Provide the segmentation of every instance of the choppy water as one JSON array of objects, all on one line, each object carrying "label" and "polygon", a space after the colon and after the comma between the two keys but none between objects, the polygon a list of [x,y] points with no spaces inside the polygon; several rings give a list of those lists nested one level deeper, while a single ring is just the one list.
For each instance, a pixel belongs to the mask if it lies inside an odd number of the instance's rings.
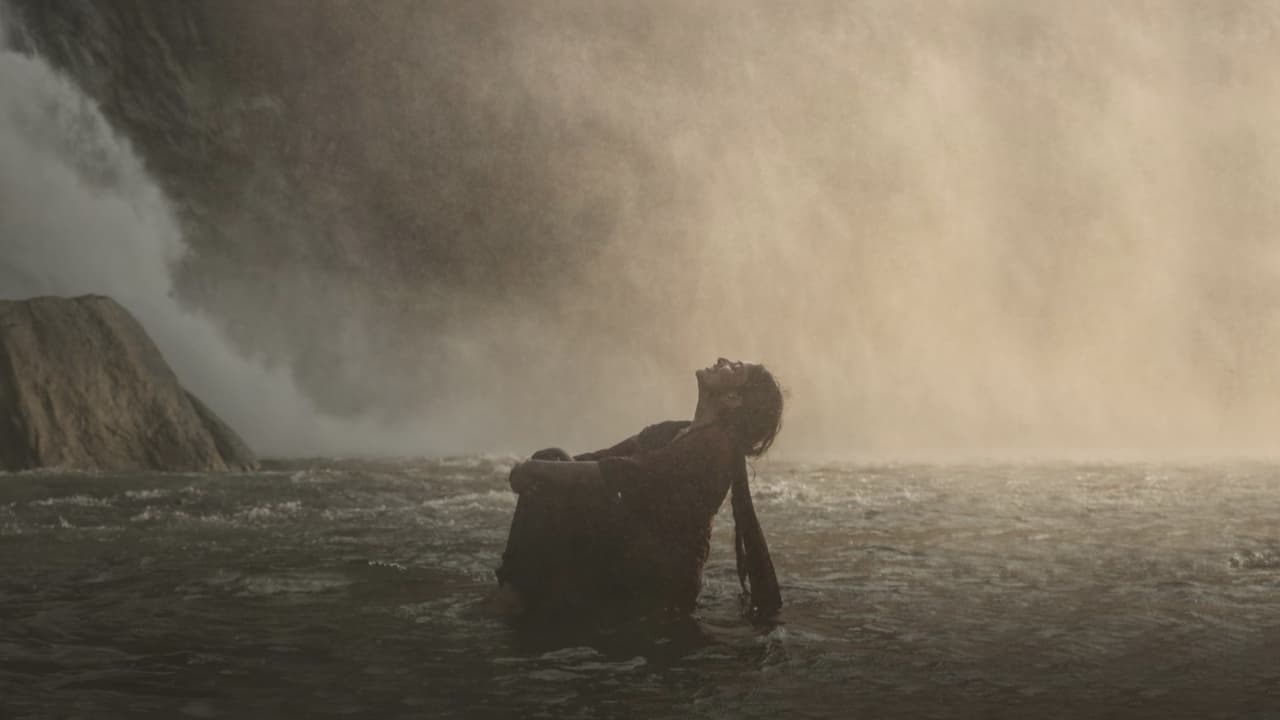
[{"label": "choppy water", "polygon": [[720,518],[700,614],[685,622],[638,621],[610,628],[511,628],[489,613],[485,602],[515,500],[505,489],[507,459],[469,459],[406,462],[312,461],[241,476],[69,476],[44,474],[0,476],[0,716],[9,717],[641,717],[1280,717],[1280,466],[762,464],[755,484],[758,509],[774,550],[787,604],[780,626],[755,628],[739,620],[727,512]]}]

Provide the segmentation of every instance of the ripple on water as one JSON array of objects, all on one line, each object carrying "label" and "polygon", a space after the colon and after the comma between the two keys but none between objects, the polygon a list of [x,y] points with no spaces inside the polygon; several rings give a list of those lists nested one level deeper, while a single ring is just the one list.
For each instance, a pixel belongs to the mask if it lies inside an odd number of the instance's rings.
[{"label": "ripple on water", "polygon": [[181,525],[223,525],[235,527],[270,524],[295,519],[305,510],[301,501],[292,500],[283,502],[254,505],[229,513],[215,512],[199,513],[171,507],[149,506],[129,518],[132,523],[157,523]]},{"label": "ripple on water", "polygon": [[11,503],[0,507],[0,537],[22,535],[24,531],[22,525]]},{"label": "ripple on water", "polygon": [[450,596],[434,600],[400,605],[394,611],[394,615],[417,624],[438,624],[444,627],[462,627],[465,621],[475,613],[478,601],[475,597]]},{"label": "ripple on water", "polygon": [[[811,473],[780,464],[761,467],[758,499],[787,602],[779,626],[755,626],[740,620],[729,503],[717,524],[697,621],[558,631],[510,627],[486,608],[515,500],[485,461],[425,462],[412,466],[354,464],[259,481],[155,478],[11,479],[0,507],[0,532],[7,546],[0,581],[0,626],[17,629],[0,639],[0,658],[29,664],[31,674],[0,676],[0,697],[77,707],[48,714],[108,715],[123,701],[156,708],[156,717],[241,716],[263,697],[318,698],[308,715],[351,711],[375,717],[426,713],[450,717],[493,716],[606,717],[611,713],[652,717],[892,716],[943,717],[965,713],[945,697],[983,709],[1010,702],[1020,716],[1059,716],[1066,694],[1095,698],[1098,715],[1174,687],[1188,690],[1146,716],[1174,717],[1199,686],[1216,683],[1238,697],[1266,698],[1280,679],[1271,657],[1277,634],[1280,546],[1274,542],[1280,470],[1237,484],[1216,470],[1154,475],[1146,469],[1102,469],[1087,475],[1054,466],[981,469],[829,467]],[[83,528],[110,520],[123,527],[118,543]],[[350,696],[330,695],[336,679],[358,679]],[[160,679],[129,675],[141,669],[167,673]],[[842,704],[830,713],[821,696]],[[112,697],[95,694],[110,681]]]},{"label": "ripple on water", "polygon": [[64,506],[83,507],[109,507],[113,504],[111,499],[81,494],[76,495],[46,498],[32,502],[30,505],[44,507]]},{"label": "ripple on water", "polygon": [[239,596],[269,596],[324,593],[345,588],[353,584],[351,579],[336,573],[287,573],[285,574],[257,575],[241,578],[238,583],[239,589],[235,594]]},{"label": "ripple on water", "polygon": [[650,662],[640,655],[618,660],[611,660],[592,647],[576,646],[559,649],[528,657],[498,657],[492,660],[493,665],[517,667],[521,677],[545,683],[569,682],[583,680],[589,677],[627,674],[645,668]]},{"label": "ripple on water", "polygon": [[1267,569],[1280,569],[1280,552],[1268,549],[1260,550],[1243,550],[1233,553],[1228,560],[1229,566],[1234,569],[1252,570]]},{"label": "ripple on water", "polygon": [[151,488],[125,491],[122,496],[127,500],[133,501],[144,500],[153,500],[180,496],[193,497],[201,497],[207,494],[204,490],[193,486],[188,486],[174,489],[166,488]]},{"label": "ripple on water", "polygon": [[515,507],[516,501],[516,496],[508,491],[491,490],[483,492],[466,493],[424,501],[421,506],[435,510],[454,512],[465,510],[509,510]]},{"label": "ripple on water", "polygon": [[316,469],[305,469],[292,473],[289,477],[290,482],[297,484],[309,484],[326,485],[341,482],[347,474],[330,469],[318,468]]}]

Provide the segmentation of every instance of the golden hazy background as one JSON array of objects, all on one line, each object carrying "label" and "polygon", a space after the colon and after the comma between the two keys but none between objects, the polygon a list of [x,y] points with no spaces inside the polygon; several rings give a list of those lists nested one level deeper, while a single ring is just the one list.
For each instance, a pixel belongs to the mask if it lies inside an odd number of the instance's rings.
[{"label": "golden hazy background", "polygon": [[[217,326],[242,355],[284,370],[322,417],[362,418],[359,432],[262,448],[267,452],[525,452],[544,445],[601,446],[649,422],[692,412],[693,370],[722,355],[766,362],[790,390],[780,453],[808,456],[935,453],[1272,453],[1280,420],[1280,69],[1280,2],[946,0],[842,2],[651,2],[624,3],[223,3],[210,10],[235,62],[210,70],[174,51],[190,114],[234,120],[247,155],[279,148],[244,118],[266,117],[302,147],[284,184],[302,198],[271,209],[303,229],[267,232],[245,219],[263,194],[262,174],[194,192],[182,176],[195,153],[174,159],[156,150],[155,132],[111,90],[127,78],[79,73],[173,196],[191,250],[173,269],[176,299]],[[252,425],[252,401],[228,389],[221,410]]]}]

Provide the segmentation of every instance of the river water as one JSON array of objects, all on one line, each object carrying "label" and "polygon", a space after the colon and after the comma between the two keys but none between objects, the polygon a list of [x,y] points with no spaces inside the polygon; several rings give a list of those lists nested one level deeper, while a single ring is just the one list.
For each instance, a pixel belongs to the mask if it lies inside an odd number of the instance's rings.
[{"label": "river water", "polygon": [[1243,463],[1184,465],[1037,463],[1014,464],[760,463],[754,484],[757,505],[778,566],[786,607],[778,625],[754,626],[739,619],[728,504],[718,522],[700,611],[686,620],[643,619],[608,626],[518,627],[495,617],[486,603],[515,502],[505,485],[510,458],[458,458],[407,461],[315,460],[271,464],[262,472],[234,476],[17,474],[0,477],[0,718],[197,717],[546,718],[949,717],[1280,718],[1280,465]]}]

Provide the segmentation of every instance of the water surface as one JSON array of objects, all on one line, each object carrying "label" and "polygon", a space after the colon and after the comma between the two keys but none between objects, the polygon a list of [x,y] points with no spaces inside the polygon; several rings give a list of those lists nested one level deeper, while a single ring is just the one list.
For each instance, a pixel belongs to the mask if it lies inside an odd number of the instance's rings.
[{"label": "water surface", "polygon": [[19,474],[0,477],[0,715],[7,717],[645,717],[1195,717],[1280,718],[1280,469],[1275,465],[761,463],[754,485],[759,512],[771,544],[787,604],[779,625],[753,626],[739,619],[728,507],[718,519],[701,607],[695,618],[569,628],[513,627],[491,614],[486,603],[515,499],[505,488],[509,458],[459,458],[405,461],[316,460],[274,464],[263,472],[232,476]]}]

